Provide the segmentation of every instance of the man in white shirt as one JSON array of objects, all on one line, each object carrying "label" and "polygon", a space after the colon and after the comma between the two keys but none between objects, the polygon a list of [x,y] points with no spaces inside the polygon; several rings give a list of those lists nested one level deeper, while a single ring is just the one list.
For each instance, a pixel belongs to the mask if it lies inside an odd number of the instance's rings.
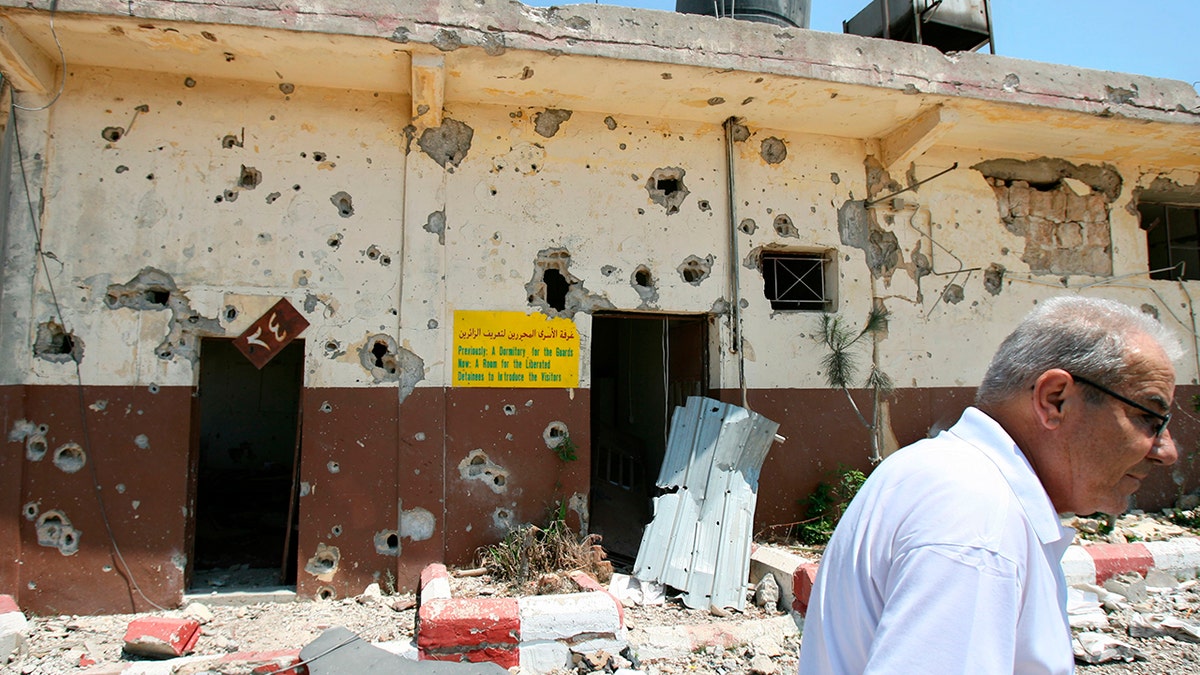
[{"label": "man in white shirt", "polygon": [[1057,513],[1120,513],[1153,466],[1174,464],[1178,454],[1166,426],[1173,401],[1175,377],[1172,361],[1183,353],[1178,341],[1153,318],[1115,301],[1061,296],[1041,303],[1001,344],[978,391],[975,403],[950,430],[897,451],[877,467],[844,514],[822,559],[806,617],[798,666],[801,675],[867,673],[1072,673],[1074,664],[1061,559],[1075,532],[1061,526]]}]

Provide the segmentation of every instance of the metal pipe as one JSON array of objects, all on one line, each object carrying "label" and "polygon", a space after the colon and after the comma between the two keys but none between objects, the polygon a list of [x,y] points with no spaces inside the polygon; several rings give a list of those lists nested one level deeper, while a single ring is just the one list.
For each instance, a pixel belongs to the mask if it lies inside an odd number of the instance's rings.
[{"label": "metal pipe", "polygon": [[958,168],[958,162],[955,162],[951,167],[938,173],[928,177],[910,186],[878,198],[864,202],[864,207],[868,207],[896,196],[905,192],[910,191],[930,181]]},{"label": "metal pipe", "polygon": [[737,118],[730,116],[724,123],[727,180],[726,185],[726,196],[730,252],[729,271],[729,278],[731,297],[731,351],[737,355],[738,363],[738,376],[743,408],[748,409],[744,356],[741,343],[739,271],[735,201],[734,151],[733,128]]}]

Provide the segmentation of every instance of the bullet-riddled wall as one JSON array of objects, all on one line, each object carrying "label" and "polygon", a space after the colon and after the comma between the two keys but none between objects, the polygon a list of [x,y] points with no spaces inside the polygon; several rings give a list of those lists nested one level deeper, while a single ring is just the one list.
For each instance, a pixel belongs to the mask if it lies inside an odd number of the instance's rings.
[{"label": "bullet-riddled wall", "polygon": [[[730,73],[675,63],[651,64],[654,82],[674,89],[655,111],[636,101],[559,93],[559,80],[523,97],[501,90],[510,82],[537,81],[561,54],[522,55],[521,51],[438,43],[439,53],[479,52],[459,66],[392,35],[386,49],[398,60],[353,61],[378,73],[387,87],[336,88],[280,69],[275,81],[81,64],[67,69],[62,95],[45,111],[20,111],[7,123],[9,166],[0,348],[5,442],[0,459],[0,544],[16,553],[0,562],[0,587],[18,588],[22,605],[38,611],[117,611],[178,603],[197,570],[236,562],[241,538],[269,540],[268,555],[306,598],[355,595],[373,581],[408,589],[428,561],[473,564],[478,548],[558,511],[575,527],[612,527],[611,514],[650,495],[667,412],[644,409],[697,392],[748,406],[781,424],[759,482],[756,528],[777,533],[801,518],[803,497],[841,466],[869,469],[871,458],[954,422],[1007,329],[1040,299],[1065,292],[1113,297],[1139,306],[1189,336],[1193,311],[1186,284],[1146,280],[1147,242],[1136,211],[1139,197],[1200,193],[1195,162],[1096,153],[1048,134],[1042,144],[999,135],[972,145],[932,142],[898,162],[894,146],[938,105],[830,80],[819,88],[822,105],[844,106],[842,119],[778,111],[816,98],[788,93],[797,78],[745,71],[736,86],[771,100],[772,123],[759,122],[754,94],[733,96],[715,79]],[[578,380],[569,386],[473,387],[456,380],[457,316],[481,312],[545,315],[572,325]],[[874,306],[891,312],[887,330],[851,348],[859,366],[849,394],[868,421],[878,412],[878,434],[866,429],[844,391],[828,386],[820,317],[827,311],[858,331]],[[282,298],[309,324],[279,361],[258,372],[228,347]],[[803,309],[771,307],[764,269],[780,253],[807,255],[820,304]],[[256,58],[222,43],[224,32],[184,23],[153,28],[165,44],[219,45],[217,57]],[[1162,506],[1197,482],[1187,459],[1139,493],[1139,504]],[[497,91],[454,96],[445,82],[493,67]],[[997,128],[1020,123],[1027,110],[975,100]],[[576,79],[611,75],[613,60],[579,56]],[[897,388],[877,401],[864,385],[873,362]],[[852,132],[839,126],[882,114],[892,135]],[[1179,383],[1196,382],[1194,342],[1188,337],[1189,361],[1178,365]],[[1078,114],[1070,121],[1103,136],[1107,118]],[[1197,429],[1182,418],[1177,438],[1194,444]],[[306,46],[308,38],[280,30],[270,36]]]}]

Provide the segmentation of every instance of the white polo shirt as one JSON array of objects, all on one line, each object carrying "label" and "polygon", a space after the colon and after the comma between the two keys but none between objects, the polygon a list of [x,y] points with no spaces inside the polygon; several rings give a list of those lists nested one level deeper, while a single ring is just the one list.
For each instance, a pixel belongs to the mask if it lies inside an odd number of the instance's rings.
[{"label": "white polo shirt", "polygon": [[841,520],[820,563],[803,630],[799,667],[800,675],[866,673],[1072,673],[1074,664],[1061,559],[1075,532],[1064,527],[1025,456],[999,424],[978,409],[968,408],[953,428],[900,450],[876,467]]}]

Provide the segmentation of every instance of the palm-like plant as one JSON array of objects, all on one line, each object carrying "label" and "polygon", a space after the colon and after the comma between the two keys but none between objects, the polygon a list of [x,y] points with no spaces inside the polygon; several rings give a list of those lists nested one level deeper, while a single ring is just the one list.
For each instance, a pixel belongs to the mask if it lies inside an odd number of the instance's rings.
[{"label": "palm-like plant", "polygon": [[[890,314],[886,308],[877,305],[872,307],[862,328],[857,331],[846,323],[840,315],[822,314],[820,340],[830,351],[822,360],[828,385],[842,389],[859,420],[871,433],[871,462],[880,462],[878,423],[880,410],[879,399],[892,391],[893,383],[890,377],[878,367],[874,338],[886,332]],[[872,389],[874,393],[872,419],[868,421],[855,402],[849,390],[857,374],[859,355],[854,348],[867,336],[872,337],[871,363],[865,386]]]}]

